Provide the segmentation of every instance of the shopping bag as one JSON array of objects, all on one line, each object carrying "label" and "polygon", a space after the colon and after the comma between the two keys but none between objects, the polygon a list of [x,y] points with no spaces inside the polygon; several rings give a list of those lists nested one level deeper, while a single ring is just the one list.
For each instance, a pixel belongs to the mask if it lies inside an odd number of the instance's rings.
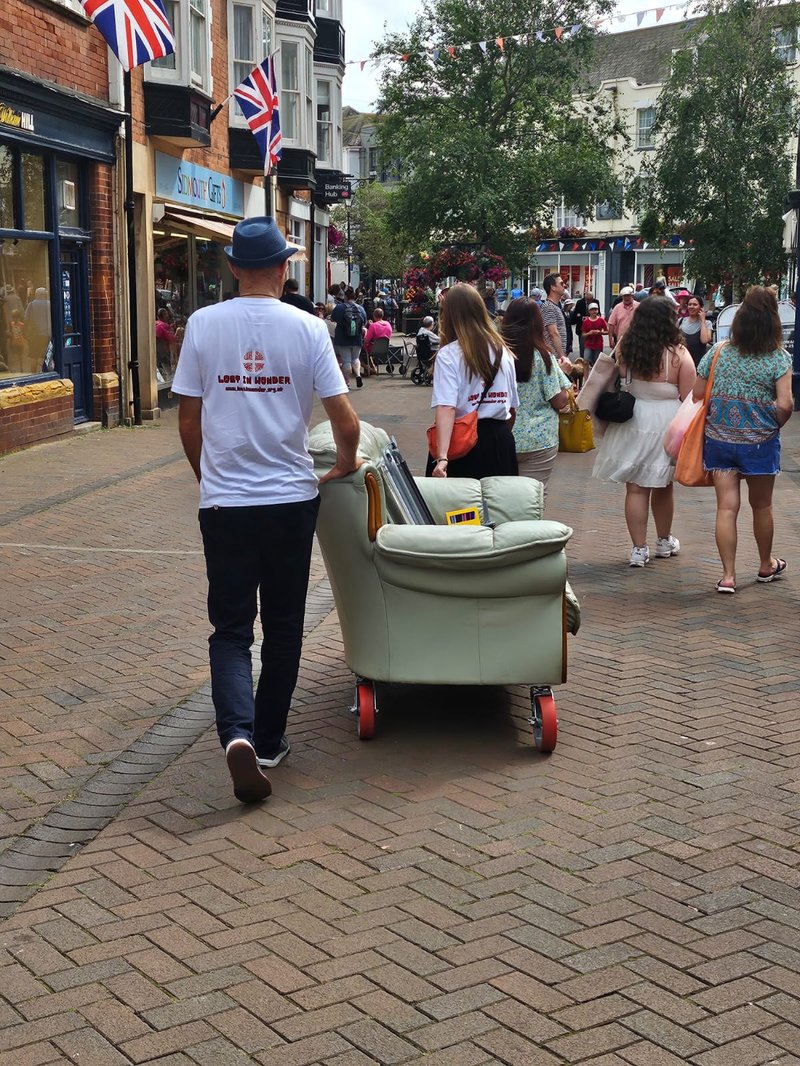
[{"label": "shopping bag", "polygon": [[713,485],[712,475],[705,471],[703,463],[703,451],[707,410],[713,385],[716,362],[725,343],[719,346],[713,358],[703,400],[688,425],[678,452],[675,471],[675,480],[686,487],[707,487]]},{"label": "shopping bag", "polygon": [[686,432],[694,416],[703,405],[701,401],[695,401],[690,393],[684,400],[678,411],[668,427],[664,436],[663,445],[666,452],[673,461],[677,460],[678,454]]},{"label": "shopping bag", "polygon": [[592,425],[592,414],[588,411],[578,409],[574,394],[570,390],[569,395],[569,411],[559,414],[559,451],[581,453],[595,449]]},{"label": "shopping bag", "polygon": [[[465,415],[455,419],[448,449],[447,458],[451,460],[461,458],[470,452],[477,442],[478,438],[478,416],[476,408]],[[435,423],[426,430],[429,453],[436,459],[438,453],[437,434]]]}]

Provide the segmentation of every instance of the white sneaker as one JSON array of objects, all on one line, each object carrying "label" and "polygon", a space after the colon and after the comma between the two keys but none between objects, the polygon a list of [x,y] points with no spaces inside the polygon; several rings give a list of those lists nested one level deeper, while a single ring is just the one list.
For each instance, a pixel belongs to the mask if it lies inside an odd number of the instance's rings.
[{"label": "white sneaker", "polygon": [[657,538],[655,554],[656,558],[666,558],[679,555],[680,549],[680,541],[675,537],[670,535],[665,538]]},{"label": "white sneaker", "polygon": [[642,567],[649,563],[650,559],[649,549],[646,545],[642,547],[633,547],[630,557],[630,567]]}]

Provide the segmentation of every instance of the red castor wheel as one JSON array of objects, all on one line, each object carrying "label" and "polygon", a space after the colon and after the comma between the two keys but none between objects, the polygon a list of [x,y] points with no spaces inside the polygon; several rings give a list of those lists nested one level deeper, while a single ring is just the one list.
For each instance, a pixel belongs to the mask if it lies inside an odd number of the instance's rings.
[{"label": "red castor wheel", "polygon": [[551,688],[531,688],[531,703],[533,735],[535,747],[540,753],[551,753],[557,745],[558,723],[556,706]]},{"label": "red castor wheel", "polygon": [[357,732],[360,740],[368,740],[374,736],[376,711],[374,686],[372,682],[364,679],[359,679],[356,684],[356,703],[354,709],[357,715]]}]

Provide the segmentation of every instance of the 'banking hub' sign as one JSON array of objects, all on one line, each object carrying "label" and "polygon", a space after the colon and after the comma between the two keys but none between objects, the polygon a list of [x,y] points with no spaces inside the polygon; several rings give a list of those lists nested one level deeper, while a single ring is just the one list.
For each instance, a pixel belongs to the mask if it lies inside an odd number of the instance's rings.
[{"label": "'banking hub' sign", "polygon": [[173,202],[178,202],[195,208],[223,213],[241,218],[243,214],[243,184],[228,176],[162,153],[156,153],[156,195]]}]

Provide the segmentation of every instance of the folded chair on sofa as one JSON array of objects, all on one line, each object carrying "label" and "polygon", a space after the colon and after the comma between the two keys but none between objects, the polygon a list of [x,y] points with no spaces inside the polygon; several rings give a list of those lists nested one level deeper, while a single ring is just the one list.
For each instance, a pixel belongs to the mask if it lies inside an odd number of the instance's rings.
[{"label": "folded chair on sofa", "polygon": [[[551,752],[557,740],[557,715],[551,687],[567,680],[567,632],[578,632],[580,608],[567,582],[566,545],[573,531],[561,523],[542,519],[543,496],[541,484],[529,478],[491,477],[482,480],[414,478],[435,521],[434,525],[405,524],[391,492],[383,457],[390,440],[383,430],[362,422],[359,453],[367,462],[355,473],[322,486],[317,534],[336,602],[347,665],[356,675],[355,710],[361,739],[372,738],[375,727],[375,682],[414,684],[531,686],[531,721],[536,749]],[[320,476],[333,466],[335,451],[329,422],[312,430],[309,447]],[[476,506],[484,524],[454,527],[446,523],[445,512]]]}]

